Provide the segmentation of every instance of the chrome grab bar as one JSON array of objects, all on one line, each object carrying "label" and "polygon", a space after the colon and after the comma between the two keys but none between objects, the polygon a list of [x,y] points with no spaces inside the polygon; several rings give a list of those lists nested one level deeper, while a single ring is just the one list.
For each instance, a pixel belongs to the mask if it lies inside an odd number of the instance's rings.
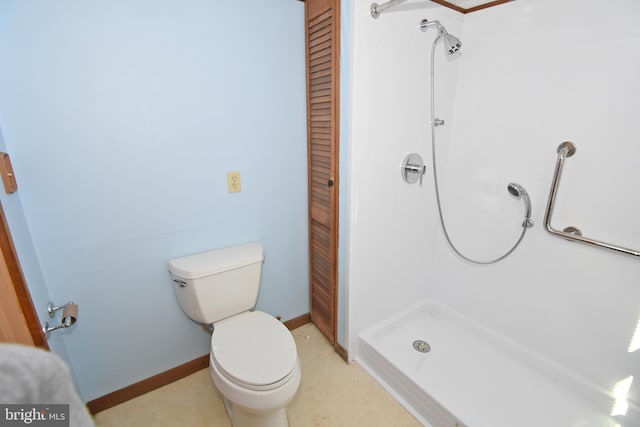
[{"label": "chrome grab bar", "polygon": [[576,152],[576,147],[572,142],[566,141],[559,145],[557,151],[558,155],[544,219],[546,229],[551,233],[560,237],[615,251],[621,253],[640,257],[640,251],[607,243],[597,240],[583,237],[579,228],[571,226],[566,228],[562,231],[554,229],[551,225],[551,217],[553,210],[557,193],[557,189],[561,176],[565,158],[570,157]]}]

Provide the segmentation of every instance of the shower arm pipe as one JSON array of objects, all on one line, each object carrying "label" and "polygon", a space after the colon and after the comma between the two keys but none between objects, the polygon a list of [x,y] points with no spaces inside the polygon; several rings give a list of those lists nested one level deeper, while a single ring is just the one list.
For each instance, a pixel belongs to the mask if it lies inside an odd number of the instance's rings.
[{"label": "shower arm pipe", "polygon": [[380,14],[386,10],[402,3],[406,2],[408,0],[390,0],[382,4],[372,3],[370,7],[370,11],[371,15],[374,19],[379,17]]},{"label": "shower arm pipe", "polygon": [[611,250],[620,253],[640,257],[640,251],[616,245],[585,237],[583,237],[579,228],[571,226],[561,230],[554,229],[551,225],[551,218],[557,194],[558,186],[561,176],[565,159],[572,156],[576,150],[575,145],[568,141],[561,143],[557,150],[558,155],[544,219],[546,230],[552,234],[569,240],[581,242],[586,244]]}]

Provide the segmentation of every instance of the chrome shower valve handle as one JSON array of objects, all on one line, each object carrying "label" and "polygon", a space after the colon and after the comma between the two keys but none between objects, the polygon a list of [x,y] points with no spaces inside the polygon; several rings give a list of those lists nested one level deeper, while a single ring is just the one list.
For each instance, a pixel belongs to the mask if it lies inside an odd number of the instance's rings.
[{"label": "chrome shower valve handle", "polygon": [[421,156],[416,153],[411,153],[405,157],[401,170],[402,178],[406,183],[411,184],[418,182],[422,187],[423,177],[426,172],[426,167]]}]

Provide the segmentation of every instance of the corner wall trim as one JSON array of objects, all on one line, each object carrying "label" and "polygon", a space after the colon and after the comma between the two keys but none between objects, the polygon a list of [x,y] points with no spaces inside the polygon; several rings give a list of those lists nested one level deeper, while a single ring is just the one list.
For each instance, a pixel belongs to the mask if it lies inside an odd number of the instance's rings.
[{"label": "corner wall trim", "polygon": [[349,363],[348,352],[348,351],[337,342],[334,345],[334,350],[345,362]]},{"label": "corner wall trim", "polygon": [[95,414],[137,397],[183,378],[209,366],[209,354],[197,358],[191,361],[138,382],[87,402],[87,406],[91,414]]},{"label": "corner wall trim", "polygon": [[[209,353],[191,361],[115,391],[87,402],[87,406],[91,414],[95,414],[137,397],[178,380],[194,373],[209,366]],[[292,330],[311,322],[310,314],[306,313],[282,323],[290,330]]]},{"label": "corner wall trim", "polygon": [[293,330],[299,327],[311,322],[311,318],[310,313],[306,313],[304,314],[299,316],[284,322],[283,322],[286,327],[290,330]]}]

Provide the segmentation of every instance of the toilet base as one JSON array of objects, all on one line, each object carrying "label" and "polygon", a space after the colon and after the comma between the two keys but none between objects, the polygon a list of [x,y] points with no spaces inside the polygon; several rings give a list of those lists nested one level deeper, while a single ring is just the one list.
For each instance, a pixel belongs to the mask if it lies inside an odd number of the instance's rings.
[{"label": "toilet base", "polygon": [[232,403],[225,398],[225,406],[233,427],[289,427],[288,416],[285,408],[273,412],[257,414],[249,412],[240,406]]},{"label": "toilet base", "polygon": [[219,372],[212,357],[210,357],[209,371],[214,384],[224,398],[224,403],[233,427],[289,427],[286,406],[292,401],[299,386],[301,378],[300,362],[298,358],[291,379],[280,387],[271,390],[259,391],[243,388],[231,382]]}]

